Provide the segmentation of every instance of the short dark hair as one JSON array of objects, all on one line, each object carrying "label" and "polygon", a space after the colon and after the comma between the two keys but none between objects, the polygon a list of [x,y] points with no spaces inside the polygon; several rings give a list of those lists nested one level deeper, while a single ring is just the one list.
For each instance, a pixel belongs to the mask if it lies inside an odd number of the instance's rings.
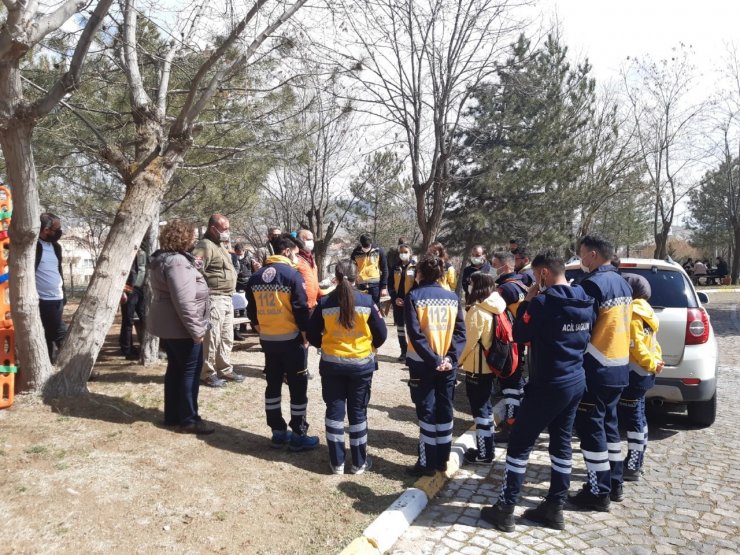
[{"label": "short dark hair", "polygon": [[282,229],[280,227],[274,226],[270,226],[272,227],[268,227],[268,235],[272,235],[274,231]]},{"label": "short dark hair", "polygon": [[398,238],[398,244],[399,246],[407,244],[408,241],[407,241],[406,237],[402,236]]},{"label": "short dark hair", "polygon": [[529,252],[527,248],[523,246],[518,246],[512,253],[515,257],[518,256],[522,258],[529,258]]},{"label": "short dark hair", "polygon": [[499,259],[501,261],[505,263],[509,263],[513,264],[515,257],[512,252],[504,251],[498,251],[493,254],[493,258]]},{"label": "short dark hair", "polygon": [[277,254],[287,249],[300,248],[296,238],[292,237],[289,233],[282,233],[279,237],[271,239],[271,243],[273,248],[273,251]]},{"label": "short dark hair", "polygon": [[565,262],[562,256],[561,256],[554,250],[549,249],[537,254],[531,264],[533,269],[538,268],[546,268],[556,275],[562,275],[565,271]]},{"label": "short dark hair", "polygon": [[613,258],[615,251],[614,246],[605,238],[597,234],[590,234],[582,237],[579,241],[578,247],[584,246],[588,249],[598,252],[600,256],[607,260],[611,260]]},{"label": "short dark hair", "polygon": [[471,248],[471,252],[472,251],[480,248],[483,252],[484,254],[485,255],[487,251],[485,246],[481,244],[476,244]]},{"label": "short dark hair", "polygon": [[40,219],[41,229],[48,229],[52,227],[55,221],[60,221],[60,218],[54,214],[49,212],[45,212],[40,215]]},{"label": "short dark hair", "polygon": [[434,282],[440,279],[444,274],[444,260],[441,258],[430,254],[426,254],[417,265],[417,270],[423,282]]},{"label": "short dark hair", "polygon": [[241,242],[237,242],[234,246],[234,251],[237,252],[243,252],[244,250],[244,246]]},{"label": "short dark hair", "polygon": [[361,245],[366,248],[372,245],[372,237],[368,234],[362,234],[359,239]]},{"label": "short dark hair", "polygon": [[466,298],[467,304],[473,304],[485,300],[495,291],[497,286],[495,278],[490,273],[477,271],[471,274],[470,279],[472,287],[470,294]]}]

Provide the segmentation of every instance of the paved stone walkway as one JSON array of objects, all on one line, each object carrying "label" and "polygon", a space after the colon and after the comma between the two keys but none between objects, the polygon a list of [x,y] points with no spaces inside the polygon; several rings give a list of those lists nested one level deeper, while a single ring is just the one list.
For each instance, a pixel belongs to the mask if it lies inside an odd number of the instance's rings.
[{"label": "paved stone walkway", "polygon": [[[692,429],[684,413],[657,414],[651,421],[644,477],[637,483],[625,483],[625,502],[612,504],[610,513],[566,511],[566,530],[560,532],[540,527],[519,519],[514,533],[500,533],[478,518],[480,506],[494,504],[500,491],[505,453],[503,448],[497,449],[494,467],[464,467],[401,538],[390,552],[396,555],[427,553],[437,555],[456,553],[471,555],[487,553],[561,553],[574,552],[591,554],[652,553],[740,553],[740,297],[725,296],[708,306],[720,347],[720,367],[717,422],[708,429]],[[547,435],[543,433],[530,459],[521,503],[515,514],[520,516],[524,509],[537,505],[549,486],[549,458],[547,452]],[[572,492],[579,488],[586,475],[583,459],[574,443]]]}]

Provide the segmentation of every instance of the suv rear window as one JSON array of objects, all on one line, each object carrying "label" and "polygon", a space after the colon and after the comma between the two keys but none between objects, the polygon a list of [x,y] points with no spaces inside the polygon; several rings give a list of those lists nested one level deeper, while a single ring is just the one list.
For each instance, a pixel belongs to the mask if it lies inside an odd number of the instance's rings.
[{"label": "suv rear window", "polygon": [[[681,272],[659,269],[633,268],[620,269],[620,273],[632,273],[640,275],[647,279],[651,287],[651,295],[650,304],[655,307],[674,308],[694,308],[698,307],[693,289],[688,281]],[[572,279],[574,283],[579,283],[585,275],[580,269],[566,270],[566,276],[568,280]]]},{"label": "suv rear window", "polygon": [[654,307],[675,308],[694,308],[698,306],[693,289],[690,284],[681,272],[658,269],[647,269],[630,268],[626,269],[620,269],[620,273],[632,273],[640,275],[647,279],[651,287],[651,297],[648,302]]}]

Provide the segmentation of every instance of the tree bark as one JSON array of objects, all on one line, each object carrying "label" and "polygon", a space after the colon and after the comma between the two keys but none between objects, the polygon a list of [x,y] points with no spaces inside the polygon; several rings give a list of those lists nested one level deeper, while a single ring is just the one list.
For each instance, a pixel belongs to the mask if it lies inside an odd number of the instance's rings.
[{"label": "tree bark", "polygon": [[732,258],[731,275],[731,280],[732,284],[737,284],[739,283],[738,279],[740,275],[740,226],[735,226],[733,232],[734,230],[734,241]]},{"label": "tree bark", "polygon": [[[13,197],[13,212],[9,232],[10,241],[9,262],[9,274],[13,285],[9,288],[13,320],[16,337],[25,339],[16,342],[16,348],[18,371],[16,387],[19,392],[34,390],[46,381],[52,373],[52,369],[39,312],[39,300],[36,288],[35,273],[36,246],[40,225],[40,216],[37,177],[31,144],[33,131],[31,122],[16,122],[0,130],[0,144],[5,160],[7,175]],[[22,97],[20,87],[16,93],[18,98]]]},{"label": "tree bark", "polygon": [[[152,366],[158,364],[159,360],[159,338],[149,333],[148,326],[143,326],[143,337],[141,341],[140,363],[146,367]],[[154,252],[159,248],[159,207],[145,236],[143,247],[149,259]],[[144,321],[147,322],[152,298],[150,275],[147,270],[147,278],[144,286],[145,304],[145,316]]]},{"label": "tree bark", "polygon": [[130,257],[119,257],[118,253],[130,253],[142,240],[145,232],[154,219],[158,212],[166,181],[161,174],[161,158],[158,158],[136,178],[127,191],[104,245],[86,294],[76,312],[69,329],[67,339],[56,364],[62,370],[49,379],[44,388],[44,394],[47,398],[83,394],[87,392],[86,384],[109,329],[112,324],[124,285],[130,269]]}]

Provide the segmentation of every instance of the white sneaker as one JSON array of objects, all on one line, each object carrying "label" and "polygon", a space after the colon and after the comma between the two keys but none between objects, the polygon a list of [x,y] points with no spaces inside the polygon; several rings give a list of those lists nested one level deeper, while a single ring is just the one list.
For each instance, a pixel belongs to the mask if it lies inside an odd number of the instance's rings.
[{"label": "white sneaker", "polygon": [[372,460],[367,456],[365,463],[359,467],[352,465],[351,469],[351,473],[357,475],[363,474],[366,471],[372,469]]},{"label": "white sneaker", "polygon": [[339,475],[345,474],[344,473],[344,464],[343,464],[336,466],[332,465],[330,461],[329,466],[332,474]]}]

